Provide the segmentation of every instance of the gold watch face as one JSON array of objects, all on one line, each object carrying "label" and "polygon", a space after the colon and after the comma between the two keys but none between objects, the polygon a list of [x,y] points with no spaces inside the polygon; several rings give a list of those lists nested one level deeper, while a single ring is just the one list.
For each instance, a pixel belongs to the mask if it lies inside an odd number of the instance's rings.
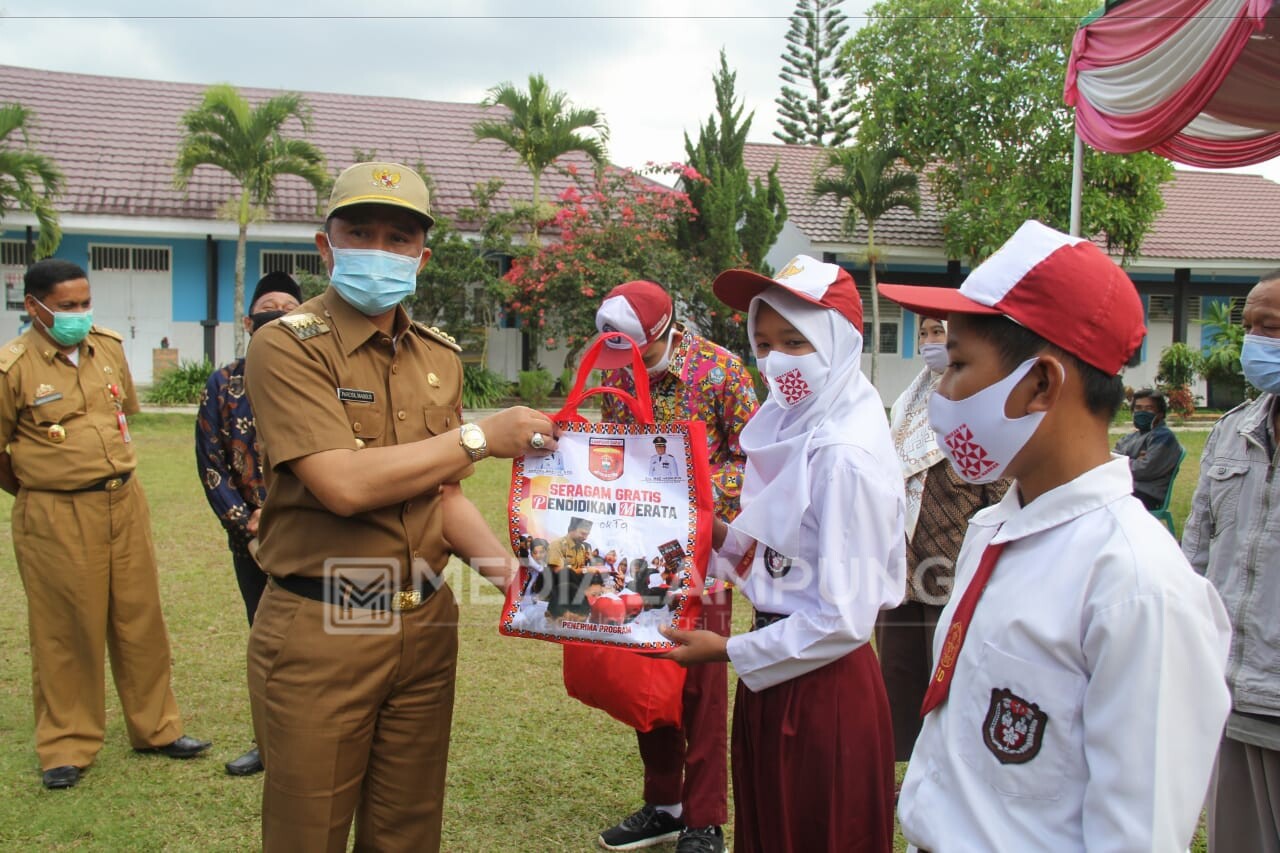
[{"label": "gold watch face", "polygon": [[483,432],[478,427],[468,424],[463,427],[461,433],[461,440],[463,444],[468,450],[477,451],[481,450],[485,445],[486,441]]}]

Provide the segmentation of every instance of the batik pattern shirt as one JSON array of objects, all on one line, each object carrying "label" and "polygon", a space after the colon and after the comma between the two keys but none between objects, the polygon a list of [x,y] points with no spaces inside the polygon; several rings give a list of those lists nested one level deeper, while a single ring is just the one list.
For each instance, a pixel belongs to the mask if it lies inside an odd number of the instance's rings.
[{"label": "batik pattern shirt", "polygon": [[229,534],[233,547],[246,549],[253,536],[247,526],[250,515],[264,504],[266,496],[260,457],[256,443],[256,426],[244,384],[244,359],[239,359],[216,371],[211,375],[201,396],[196,424],[196,448],[197,466],[208,502]]},{"label": "batik pattern shirt", "polygon": [[[717,517],[730,522],[737,516],[746,459],[739,440],[743,428],[758,407],[752,378],[739,358],[723,348],[686,330],[682,330],[681,340],[671,353],[668,370],[650,384],[655,422],[662,423],[685,420],[702,421],[706,426],[709,459]],[[635,420],[621,399],[605,395],[602,405],[602,421],[627,423]],[[603,372],[601,384],[634,393],[634,380],[629,371],[617,369]]]}]

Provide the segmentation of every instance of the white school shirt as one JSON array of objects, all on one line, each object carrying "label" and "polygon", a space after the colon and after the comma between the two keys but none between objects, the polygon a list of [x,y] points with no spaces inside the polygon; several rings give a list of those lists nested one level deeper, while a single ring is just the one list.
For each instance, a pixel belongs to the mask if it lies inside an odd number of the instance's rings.
[{"label": "white school shirt", "polygon": [[905,594],[905,504],[903,482],[895,467],[893,477],[863,448],[846,445],[826,445],[815,450],[809,460],[810,506],[801,519],[800,554],[778,555],[761,543],[745,580],[734,569],[754,540],[730,528],[725,542],[711,562],[711,573],[736,584],[758,611],[789,616],[763,628],[729,638],[727,648],[732,664],[746,687],[758,692],[819,668],[842,657],[870,640],[879,610],[897,606]]},{"label": "white school shirt", "polygon": [[936,662],[955,610],[988,543],[1008,542],[979,601],[954,670],[948,699],[925,718],[901,791],[899,813],[903,833],[912,844],[935,853],[962,851],[1185,851],[1198,821],[1230,702],[1224,677],[1231,627],[1214,587],[1192,570],[1168,531],[1133,496],[1128,459],[1117,457],[1022,507],[1014,487],[1000,503],[974,515],[958,560],[956,586],[938,624],[933,653]]}]

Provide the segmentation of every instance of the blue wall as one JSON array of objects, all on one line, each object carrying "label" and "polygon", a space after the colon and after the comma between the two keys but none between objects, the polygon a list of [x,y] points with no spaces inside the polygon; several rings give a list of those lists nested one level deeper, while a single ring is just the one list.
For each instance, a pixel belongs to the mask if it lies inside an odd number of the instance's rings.
[{"label": "blue wall", "polygon": [[[204,238],[165,238],[68,234],[63,239],[54,257],[72,262],[89,269],[89,244],[169,247],[172,251],[172,320],[176,322],[202,322],[206,315],[206,267]],[[218,262],[218,321],[229,324],[233,319],[234,281],[236,240],[215,240]],[[256,242],[250,238],[246,247],[245,290],[245,311],[258,278],[262,251],[315,251],[314,243]],[[0,239],[25,241],[25,230],[0,230]]]}]

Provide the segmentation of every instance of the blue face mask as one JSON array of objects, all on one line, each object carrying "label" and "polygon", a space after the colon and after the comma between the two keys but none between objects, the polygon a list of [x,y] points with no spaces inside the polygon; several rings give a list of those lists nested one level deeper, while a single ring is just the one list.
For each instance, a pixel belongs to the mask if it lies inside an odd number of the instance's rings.
[{"label": "blue face mask", "polygon": [[366,316],[378,316],[392,309],[416,290],[416,279],[422,253],[414,257],[376,250],[350,249],[334,247],[330,241],[334,264],[329,280],[342,298]]},{"label": "blue face mask", "polygon": [[1145,411],[1135,411],[1133,415],[1133,422],[1135,427],[1141,432],[1147,432],[1151,430],[1154,424],[1155,416],[1155,412]]},{"label": "blue face mask", "polygon": [[50,336],[54,341],[63,346],[76,346],[86,337],[92,326],[93,320],[92,310],[81,312],[55,312],[38,299],[37,304],[49,311],[53,317],[53,324],[46,327]]},{"label": "blue face mask", "polygon": [[1274,338],[1258,335],[1247,334],[1244,339],[1240,358],[1245,379],[1252,385],[1262,391],[1274,394],[1280,394],[1280,338]]}]

